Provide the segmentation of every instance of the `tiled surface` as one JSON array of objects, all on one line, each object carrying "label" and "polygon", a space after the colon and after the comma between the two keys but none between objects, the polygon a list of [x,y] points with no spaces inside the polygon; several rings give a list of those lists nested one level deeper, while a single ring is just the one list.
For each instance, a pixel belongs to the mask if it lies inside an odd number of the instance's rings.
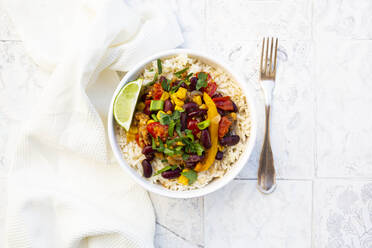
[{"label": "tiled surface", "polygon": [[310,247],[311,239],[311,198],[312,182],[288,181],[278,181],[278,187],[274,195],[264,195],[258,192],[256,188],[256,181],[246,180],[235,180],[223,189],[210,195],[205,197],[205,247],[235,247],[233,248],[246,247],[249,243],[249,247]]},{"label": "tiled surface", "polygon": [[[371,145],[370,141],[372,136],[372,116],[368,113],[369,109],[368,106],[372,106],[372,97],[370,93],[372,89],[370,68],[372,68],[372,42],[366,41],[341,41],[333,44],[321,42],[317,43],[317,57],[316,61],[317,69],[317,108],[318,116],[317,120],[318,124],[317,134],[318,146],[318,176],[325,177],[372,177],[372,160]],[[323,56],[326,52],[327,56]]]},{"label": "tiled surface", "polygon": [[319,180],[314,183],[314,223],[313,230],[314,232],[313,247],[347,247],[368,248],[372,247],[372,180],[360,180],[356,181],[344,180]]},{"label": "tiled surface", "polygon": [[[339,0],[215,0],[172,0],[169,5],[177,14],[186,41],[182,47],[202,50],[221,58],[242,75],[249,87],[253,90],[258,108],[264,108],[257,79],[257,67],[260,50],[260,40],[263,35],[274,35],[280,38],[277,83],[272,118],[272,143],[279,180],[277,191],[269,196],[262,195],[255,189],[257,166],[262,139],[263,111],[259,112],[259,138],[251,159],[238,178],[221,190],[203,198],[183,200],[166,198],[150,194],[157,217],[155,247],[214,247],[262,247],[365,248],[372,248],[372,181],[372,157],[370,141],[372,137],[372,118],[368,111],[372,103],[371,89],[372,47],[371,37],[372,33],[372,2],[368,0],[343,1]],[[26,54],[22,43],[4,9],[0,7],[0,230],[0,241],[4,238],[3,227],[6,199],[6,176],[8,169],[5,153],[9,129],[27,117],[28,110],[43,87],[47,75],[41,72]],[[131,0],[132,4],[139,4],[142,0]]]}]

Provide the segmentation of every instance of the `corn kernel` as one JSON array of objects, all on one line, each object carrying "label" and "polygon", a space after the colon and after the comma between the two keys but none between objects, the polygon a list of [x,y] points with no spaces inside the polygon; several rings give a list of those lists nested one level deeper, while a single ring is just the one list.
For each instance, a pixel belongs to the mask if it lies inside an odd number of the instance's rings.
[{"label": "corn kernel", "polygon": [[168,147],[167,144],[164,144],[164,147],[167,148]]},{"label": "corn kernel", "polygon": [[[188,185],[188,179],[183,175],[182,175],[178,178],[178,182],[185,185]],[[189,171],[189,169],[184,169],[183,172],[185,172]]]},{"label": "corn kernel", "polygon": [[127,141],[130,142],[135,140],[135,136],[137,135],[129,133],[127,135]]},{"label": "corn kernel", "polygon": [[175,101],[175,105],[179,106],[183,106],[184,104],[185,103],[181,100],[177,98],[175,98],[174,103]]},{"label": "corn kernel", "polygon": [[186,89],[182,87],[180,87],[175,94],[179,99],[183,100],[187,99],[186,98],[187,89]]},{"label": "corn kernel", "polygon": [[152,120],[151,118],[148,122],[147,120],[147,125],[156,121]]},{"label": "corn kernel", "polygon": [[172,111],[170,110],[166,112],[168,113],[167,114],[171,115],[172,113]]},{"label": "corn kernel", "polygon": [[176,105],[175,108],[175,110],[182,111],[184,109],[180,106]]},{"label": "corn kernel", "polygon": [[235,119],[236,121],[237,117],[236,113],[234,113],[233,111],[230,115],[234,121]]},{"label": "corn kernel", "polygon": [[136,110],[143,111],[145,107],[145,104],[142,102],[138,103],[136,107],[138,109]]},{"label": "corn kernel", "polygon": [[202,106],[201,104],[199,108],[202,109],[207,109],[207,108],[206,104],[202,104]]},{"label": "corn kernel", "polygon": [[165,101],[166,100],[170,98],[168,97],[170,97],[168,92],[164,91],[162,94],[161,98],[159,99]]},{"label": "corn kernel", "polygon": [[184,144],[180,141],[179,141],[175,143],[179,146],[184,146]]},{"label": "corn kernel", "polygon": [[223,152],[225,148],[223,146],[219,145],[218,146],[218,150],[222,152],[222,150]]},{"label": "corn kernel", "polygon": [[192,100],[194,101],[192,102],[194,102],[200,106],[201,104],[202,106],[202,101],[201,96],[197,95],[195,96],[194,96]]},{"label": "corn kernel", "polygon": [[159,121],[161,118],[161,112],[163,114],[167,114],[163,111],[158,111],[157,115],[156,116]]}]

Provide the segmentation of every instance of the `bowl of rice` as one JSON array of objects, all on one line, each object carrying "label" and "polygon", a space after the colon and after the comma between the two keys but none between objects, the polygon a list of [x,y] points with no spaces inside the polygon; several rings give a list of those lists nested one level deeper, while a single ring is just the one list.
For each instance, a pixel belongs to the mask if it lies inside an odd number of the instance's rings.
[{"label": "bowl of rice", "polygon": [[[199,197],[215,191],[224,186],[236,176],[246,164],[252,152],[256,137],[256,118],[254,100],[245,82],[224,63],[216,59],[194,50],[176,49],[159,53],[144,60],[127,73],[119,84],[112,98],[108,116],[108,134],[111,147],[116,158],[122,168],[131,175],[133,179],[148,191],[169,197],[178,198]],[[114,116],[114,106],[116,97],[125,85],[140,78],[143,83],[129,131],[119,125]]]}]

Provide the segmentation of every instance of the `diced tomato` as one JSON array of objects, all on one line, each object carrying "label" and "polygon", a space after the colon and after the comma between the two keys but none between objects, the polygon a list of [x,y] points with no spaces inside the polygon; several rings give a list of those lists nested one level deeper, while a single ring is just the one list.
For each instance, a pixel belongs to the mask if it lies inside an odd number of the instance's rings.
[{"label": "diced tomato", "polygon": [[214,104],[215,102],[216,107],[223,110],[232,111],[234,110],[234,107],[232,101],[231,101],[229,96],[224,96],[226,97],[219,97],[213,98]]},{"label": "diced tomato", "polygon": [[153,86],[152,93],[154,101],[155,100],[160,100],[161,97],[163,93],[163,89],[160,83],[155,83]]},{"label": "diced tomato", "polygon": [[198,134],[200,131],[200,130],[197,125],[198,123],[198,121],[197,120],[189,119],[187,122],[187,129],[191,130],[194,136]]},{"label": "diced tomato", "polygon": [[207,93],[209,96],[213,96],[213,95],[215,92],[217,88],[217,84],[216,83],[211,81],[210,83],[209,81],[207,87],[202,88],[202,91]]},{"label": "diced tomato", "polygon": [[232,124],[232,123],[228,117],[224,116],[223,116],[220,121],[219,123],[218,132],[218,137],[221,138],[225,136],[228,132],[230,127]]},{"label": "diced tomato", "polygon": [[150,115],[151,113],[150,108],[151,100],[146,100],[145,103],[145,107],[143,111],[146,115]]},{"label": "diced tomato", "polygon": [[158,122],[153,122],[149,124],[148,123],[147,128],[148,132],[155,138],[157,139],[159,137],[164,141],[165,141],[168,135],[168,127],[167,125],[163,125]]}]

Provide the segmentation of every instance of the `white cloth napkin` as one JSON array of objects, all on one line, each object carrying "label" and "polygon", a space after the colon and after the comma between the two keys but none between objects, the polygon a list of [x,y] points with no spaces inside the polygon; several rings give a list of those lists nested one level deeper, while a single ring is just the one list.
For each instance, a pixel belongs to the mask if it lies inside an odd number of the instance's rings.
[{"label": "white cloth napkin", "polygon": [[153,247],[154,213],[147,193],[129,178],[112,159],[106,137],[105,125],[108,105],[113,89],[119,82],[115,70],[126,71],[137,61],[154,52],[180,45],[183,41],[177,21],[169,9],[160,2],[136,4],[132,1],[128,3],[122,0],[35,0],[31,1],[13,0],[5,0],[5,5],[31,57],[43,68],[51,74],[42,96],[31,110],[31,118],[24,121],[23,128],[16,130],[14,141],[10,147],[13,155],[11,161],[12,165],[8,185],[8,203],[6,223],[6,247],[11,248],[33,247],[37,248],[74,247]]}]

